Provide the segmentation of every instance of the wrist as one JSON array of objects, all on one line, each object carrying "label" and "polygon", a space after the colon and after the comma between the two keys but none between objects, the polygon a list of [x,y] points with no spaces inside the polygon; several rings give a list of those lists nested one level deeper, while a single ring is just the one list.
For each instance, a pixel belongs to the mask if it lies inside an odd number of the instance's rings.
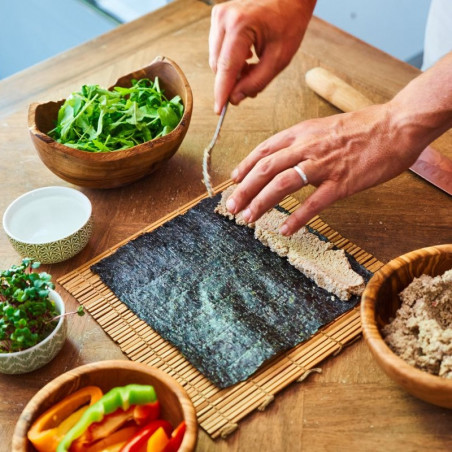
[{"label": "wrist", "polygon": [[391,114],[392,127],[404,138],[410,146],[422,149],[441,135],[452,126],[452,52],[428,71],[422,74],[413,80],[387,104]]},{"label": "wrist", "polygon": [[452,115],[444,111],[427,108],[422,108],[418,105],[407,104],[396,100],[388,102],[388,106],[390,113],[390,126],[394,136],[393,142],[397,145],[399,152],[414,162],[425,148],[452,126]]}]

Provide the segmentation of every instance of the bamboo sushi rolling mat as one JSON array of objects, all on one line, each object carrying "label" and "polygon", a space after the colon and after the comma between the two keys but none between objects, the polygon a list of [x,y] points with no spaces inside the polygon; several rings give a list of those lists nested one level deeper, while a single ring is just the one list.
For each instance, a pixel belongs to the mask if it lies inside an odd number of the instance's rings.
[{"label": "bamboo sushi rolling mat", "polygon": [[[219,389],[185,359],[183,355],[122,303],[89,267],[113,253],[120,247],[144,233],[151,232],[166,222],[186,212],[208,195],[203,195],[154,223],[61,278],[58,281],[93,317],[108,335],[114,340],[129,359],[159,368],[175,378],[185,388],[195,407],[200,426],[214,439],[220,437],[225,438],[238,428],[238,422],[255,409],[262,411],[274,398],[275,394],[293,382],[304,380],[310,373],[320,371],[315,367],[329,356],[338,354],[344,346],[356,339],[361,333],[359,304],[320,330],[309,339],[272,360],[247,380],[224,389]],[[338,234],[319,218],[315,217],[308,224],[337,246],[346,251],[371,272],[377,271],[383,264],[374,257]],[[291,213],[300,205],[297,200],[288,196],[279,205]],[[216,187],[215,193],[219,193],[233,183],[228,181]]]}]

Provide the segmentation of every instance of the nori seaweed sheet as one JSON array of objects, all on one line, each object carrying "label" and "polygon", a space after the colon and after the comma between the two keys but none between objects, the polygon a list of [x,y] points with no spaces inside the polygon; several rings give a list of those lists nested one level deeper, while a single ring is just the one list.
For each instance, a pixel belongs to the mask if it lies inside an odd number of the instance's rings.
[{"label": "nori seaweed sheet", "polygon": [[[309,338],[319,329],[356,305],[359,300],[357,296],[345,302],[318,286],[288,263],[254,238],[252,229],[238,225],[213,211],[219,200],[218,194],[215,198],[205,199],[185,214],[177,217],[151,232],[144,234],[122,246],[113,254],[90,267],[122,302],[164,338],[174,344],[189,361],[218,387],[224,388],[246,379],[269,359]],[[367,280],[372,275],[349,256],[354,268]]]}]

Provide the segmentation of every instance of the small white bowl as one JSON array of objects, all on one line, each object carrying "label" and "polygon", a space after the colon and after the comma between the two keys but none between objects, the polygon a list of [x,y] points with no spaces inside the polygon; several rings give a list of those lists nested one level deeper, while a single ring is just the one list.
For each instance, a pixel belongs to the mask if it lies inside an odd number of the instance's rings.
[{"label": "small white bowl", "polygon": [[[65,342],[67,334],[67,330],[66,317],[64,316],[59,318],[57,325],[50,335],[34,346],[22,351],[10,353],[0,353],[0,373],[9,374],[21,374],[30,372],[43,366],[49,362],[58,354]],[[55,303],[57,311],[61,314],[65,314],[65,308],[63,300],[56,291],[50,289],[49,298]]]},{"label": "small white bowl", "polygon": [[52,186],[37,189],[24,194],[10,204],[3,215],[3,227],[12,245],[21,256],[33,258],[44,264],[61,262],[72,257],[81,251],[88,243],[92,230],[92,207],[88,198],[79,191],[68,187]]}]

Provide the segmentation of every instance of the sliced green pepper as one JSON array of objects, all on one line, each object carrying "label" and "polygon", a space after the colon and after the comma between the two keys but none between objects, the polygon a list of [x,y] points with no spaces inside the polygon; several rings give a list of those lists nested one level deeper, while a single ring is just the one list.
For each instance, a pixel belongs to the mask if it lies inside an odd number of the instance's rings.
[{"label": "sliced green pepper", "polygon": [[126,386],[114,388],[107,393],[99,400],[85,411],[80,419],[67,433],[57,447],[57,452],[64,452],[68,451],[73,441],[82,435],[85,431],[92,423],[102,421],[104,416],[114,412],[119,408],[126,410],[132,405],[137,405],[155,402],[157,398],[154,388],[148,385],[143,385],[131,384]]}]

